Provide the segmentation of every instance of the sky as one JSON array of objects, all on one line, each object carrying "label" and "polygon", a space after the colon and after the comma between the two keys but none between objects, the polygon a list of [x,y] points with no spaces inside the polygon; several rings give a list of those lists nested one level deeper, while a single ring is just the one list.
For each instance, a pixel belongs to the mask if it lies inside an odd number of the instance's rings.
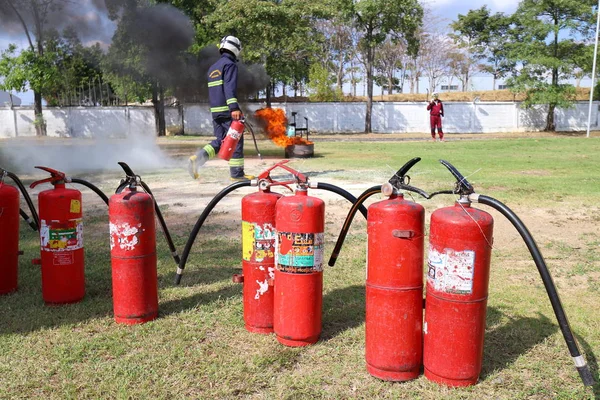
[{"label": "sky", "polygon": [[[81,40],[85,43],[92,43],[99,41],[104,47],[108,46],[115,25],[102,15],[102,11],[93,5],[98,4],[99,0],[79,0],[71,4],[68,14],[79,24],[87,27],[88,36]],[[457,19],[459,14],[466,14],[471,9],[477,9],[485,5],[489,8],[492,13],[498,12],[511,13],[516,10],[519,0],[472,0],[468,1],[462,0],[423,0],[423,5],[431,10],[434,15],[442,18],[444,23],[449,23]],[[0,23],[0,52],[6,49],[11,42],[22,48],[29,45],[19,26]],[[25,93],[16,93],[22,100],[23,105],[33,104],[33,93],[29,91]],[[483,86],[481,90],[489,89]]]}]

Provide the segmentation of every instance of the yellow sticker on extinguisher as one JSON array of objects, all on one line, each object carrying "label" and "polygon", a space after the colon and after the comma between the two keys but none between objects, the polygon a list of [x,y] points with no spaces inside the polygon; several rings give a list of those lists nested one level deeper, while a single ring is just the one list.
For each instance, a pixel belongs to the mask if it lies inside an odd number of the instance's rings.
[{"label": "yellow sticker on extinguisher", "polygon": [[72,199],[70,203],[70,212],[73,213],[81,213],[81,202],[78,200]]}]

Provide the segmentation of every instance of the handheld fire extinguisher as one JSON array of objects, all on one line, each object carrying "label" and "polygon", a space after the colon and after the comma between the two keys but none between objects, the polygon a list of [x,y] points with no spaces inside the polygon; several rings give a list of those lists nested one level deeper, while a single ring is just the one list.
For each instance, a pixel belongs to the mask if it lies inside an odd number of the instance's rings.
[{"label": "handheld fire extinguisher", "polygon": [[426,198],[427,194],[421,190],[409,185],[410,177],[406,175],[409,169],[421,159],[414,158],[408,162],[385,184],[367,189],[358,199],[347,216],[329,262],[330,267],[335,264],[358,205],[374,194],[381,193],[389,198],[373,203],[368,209],[367,227],[368,237],[367,276],[366,280],[365,357],[368,373],[380,379],[394,381],[404,381],[419,377],[422,360],[423,273],[424,207],[414,202],[405,200],[401,190],[416,192]]},{"label": "handheld fire extinguisher", "polygon": [[481,369],[483,353],[486,307],[489,281],[493,220],[488,213],[471,207],[472,202],[485,204],[497,210],[513,224],[525,242],[537,267],[552,305],[564,338],[584,385],[593,386],[594,380],[585,359],[579,349],[546,264],[533,238],[521,220],[504,204],[493,198],[475,193],[474,188],[456,168],[446,161],[439,160],[457,180],[453,193],[460,195],[454,206],[436,210],[431,217],[424,330],[424,362],[425,376],[430,380],[450,386],[467,386],[477,383]]},{"label": "handheld fire extinguisher", "polygon": [[[0,168],[0,261],[0,295],[8,294],[17,290],[18,286],[18,256],[23,254],[19,249],[19,214],[29,223],[33,230],[37,230],[38,217],[30,197],[18,177],[10,172]],[[5,182],[6,177],[10,177],[21,191],[31,211],[33,220],[19,207],[19,190],[13,186]]]},{"label": "handheld fire extinguisher", "polygon": [[244,122],[244,118],[239,120],[233,120],[224,139],[223,140],[220,149],[218,153],[218,157],[226,161],[229,161],[235,151],[237,145],[241,138],[242,138],[245,127]]},{"label": "handheld fire extinguisher", "polygon": [[61,304],[78,302],[85,296],[85,289],[82,207],[81,192],[75,189],[66,188],[65,183],[67,179],[65,173],[46,167],[36,166],[36,168],[49,172],[51,177],[33,182],[29,188],[33,188],[42,183],[50,182],[55,188],[39,192],[38,201],[40,225],[39,226],[41,253],[42,292],[44,301],[48,304]]},{"label": "handheld fire extinguisher", "polygon": [[274,314],[273,327],[277,340],[282,344],[293,347],[305,346],[317,342],[321,333],[323,272],[324,230],[325,204],[321,199],[307,195],[308,181],[306,176],[280,163],[280,167],[292,173],[295,179],[296,189],[294,196],[282,197],[276,204],[276,228],[277,232],[275,248],[274,305]]},{"label": "handheld fire extinguisher", "polygon": [[132,173],[128,166],[123,163],[119,163],[127,173],[126,178],[122,180],[114,195],[109,198],[109,218],[114,318],[116,322],[129,325],[147,322],[155,319],[158,315],[158,291],[155,218],[154,199],[150,194],[138,190],[140,178]]},{"label": "handheld fire extinguisher", "polygon": [[270,172],[281,164],[277,164],[262,172],[254,182],[260,191],[246,195],[242,199],[241,207],[242,225],[242,274],[234,274],[233,281],[243,284],[243,298],[245,327],[249,332],[262,333],[273,333],[274,295],[273,285],[275,272],[276,211],[276,203],[284,195],[270,191],[273,185],[286,185],[281,182],[276,182],[270,177]]}]

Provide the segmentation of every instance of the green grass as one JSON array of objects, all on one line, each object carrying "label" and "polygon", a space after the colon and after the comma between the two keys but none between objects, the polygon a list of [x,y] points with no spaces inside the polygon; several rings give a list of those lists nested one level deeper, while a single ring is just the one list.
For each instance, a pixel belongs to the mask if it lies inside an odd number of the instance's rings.
[{"label": "green grass", "polygon": [[[81,303],[50,308],[42,302],[40,268],[29,263],[39,252],[38,237],[23,223],[21,229],[20,287],[18,292],[0,298],[0,398],[161,398],[343,399],[347,398],[466,399],[590,399],[600,397],[600,386],[584,389],[574,367],[536,269],[515,231],[496,217],[496,242],[493,254],[483,368],[479,383],[471,388],[449,389],[430,382],[422,376],[407,383],[382,382],[367,374],[364,361],[365,254],[366,224],[358,215],[336,266],[325,270],[322,338],[317,344],[301,349],[285,348],[273,336],[246,333],[242,317],[241,286],[230,279],[240,268],[239,226],[207,220],[206,235],[200,235],[193,248],[181,286],[172,285],[175,267],[162,236],[158,235],[160,318],[133,328],[114,324],[106,211],[99,206],[85,211],[86,297]],[[418,156],[424,159],[410,171],[412,184],[428,191],[453,188],[454,178],[437,160],[443,158],[455,165],[481,193],[500,199],[526,218],[552,273],[574,332],[597,380],[600,345],[600,263],[598,234],[600,187],[600,139],[545,137],[534,139],[461,140],[444,143],[416,142],[320,142],[315,137],[317,158],[293,161],[290,165],[309,174],[314,181],[381,184],[409,159]],[[182,216],[177,201],[162,206],[178,249],[182,250],[197,215]],[[152,187],[152,181],[179,179],[182,175],[170,170],[144,173],[144,180]],[[414,198],[427,207],[427,217],[436,208],[452,204],[452,197],[440,196],[428,201]],[[326,224],[326,258],[332,250],[340,222]],[[282,150],[261,141],[261,153],[267,157],[281,156]],[[103,187],[110,194],[113,177]],[[249,158],[254,151],[247,142],[246,151]],[[234,214],[219,214],[219,221]]]}]

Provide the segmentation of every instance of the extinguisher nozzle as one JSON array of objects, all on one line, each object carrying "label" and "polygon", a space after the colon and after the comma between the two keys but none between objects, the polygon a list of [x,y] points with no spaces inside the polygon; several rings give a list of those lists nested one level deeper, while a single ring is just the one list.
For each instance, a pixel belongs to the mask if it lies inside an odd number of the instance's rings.
[{"label": "extinguisher nozzle", "polygon": [[178,273],[177,273],[175,277],[174,283],[176,284],[174,285],[179,285],[181,281],[182,275]]},{"label": "extinguisher nozzle", "polygon": [[580,367],[576,367],[582,380],[584,385],[587,386],[593,386],[595,382],[592,374],[587,364],[585,365]]}]

